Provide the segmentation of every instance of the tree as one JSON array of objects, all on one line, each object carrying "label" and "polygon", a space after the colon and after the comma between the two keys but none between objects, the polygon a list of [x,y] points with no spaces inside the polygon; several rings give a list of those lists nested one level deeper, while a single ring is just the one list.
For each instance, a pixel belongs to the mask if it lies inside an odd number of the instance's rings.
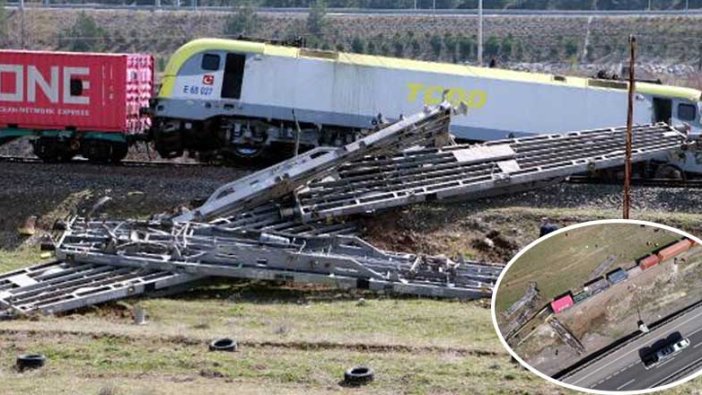
[{"label": "tree", "polygon": [[326,0],[316,0],[311,6],[306,22],[307,28],[308,33],[322,39],[325,22],[326,8]]},{"label": "tree", "polygon": [[524,48],[523,44],[521,40],[517,39],[514,45],[514,51],[513,60],[518,62],[523,60],[524,56]]},{"label": "tree", "polygon": [[568,38],[565,42],[564,47],[565,50],[565,54],[568,58],[572,57],[576,55],[578,51],[578,46],[574,39],[572,38]]},{"label": "tree", "polygon": [[371,39],[370,39],[367,44],[367,53],[370,54],[376,54],[376,47],[375,42]]},{"label": "tree", "polygon": [[447,55],[450,56],[451,61],[455,63],[459,61],[458,44],[458,38],[449,32],[446,32],[443,39],[446,49]]},{"label": "tree", "polygon": [[354,36],[352,41],[351,44],[351,51],[355,53],[364,53],[365,49],[365,43],[362,39],[357,36]]},{"label": "tree", "polygon": [[62,32],[63,39],[60,45],[67,47],[69,51],[80,52],[98,52],[104,50],[107,34],[104,29],[98,26],[94,19],[89,15],[82,11],[73,25]]},{"label": "tree", "polygon": [[484,48],[484,55],[488,57],[494,57],[498,55],[500,49],[500,45],[499,40],[496,36],[490,36],[485,43]]},{"label": "tree", "polygon": [[441,36],[437,34],[431,36],[430,41],[430,45],[434,59],[439,59],[441,55],[443,44],[443,40]]},{"label": "tree", "polygon": [[474,52],[475,46],[475,42],[472,37],[462,36],[459,40],[458,44],[459,58],[461,61],[465,61],[472,57]]},{"label": "tree", "polygon": [[421,54],[421,45],[418,39],[414,37],[410,39],[411,57],[414,58],[419,58]]},{"label": "tree", "polygon": [[403,57],[404,55],[404,41],[401,37],[399,33],[397,33],[393,36],[392,41],[392,55],[395,57]]},{"label": "tree", "polygon": [[513,42],[514,40],[512,35],[508,34],[507,36],[503,38],[500,47],[500,52],[502,53],[503,57],[508,59],[511,57],[513,46]]},{"label": "tree", "polygon": [[237,7],[236,6],[237,11],[233,14],[229,14],[225,22],[224,32],[226,36],[252,35],[257,29],[259,24],[259,20],[252,2],[251,0],[247,0]]}]

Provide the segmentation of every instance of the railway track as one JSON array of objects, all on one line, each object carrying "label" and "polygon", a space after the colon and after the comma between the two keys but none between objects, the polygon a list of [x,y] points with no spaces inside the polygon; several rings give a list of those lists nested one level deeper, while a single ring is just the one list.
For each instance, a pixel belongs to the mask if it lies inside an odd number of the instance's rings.
[{"label": "railway track", "polygon": [[[632,179],[632,186],[649,187],[676,188],[681,188],[702,189],[702,179],[683,180],[675,179]],[[572,184],[614,185],[623,185],[623,180],[615,180],[596,178],[585,176],[571,176],[565,181]]]},{"label": "railway track", "polygon": [[[223,165],[219,163],[207,162],[178,162],[158,160],[152,161],[147,161],[125,160],[116,165],[112,164],[97,164],[84,159],[78,158],[66,163],[71,164],[76,164],[102,166],[114,166],[136,168],[197,168],[222,167]],[[681,188],[702,189],[702,179],[683,180],[673,179],[632,179],[632,185],[642,187]],[[602,178],[595,178],[587,176],[571,176],[564,181],[571,184],[612,185],[622,185],[622,181]],[[10,156],[0,155],[0,163],[15,163],[36,164],[52,166],[56,165],[56,163],[48,163],[34,157],[18,156]],[[240,165],[234,166],[230,164],[227,166],[243,170],[257,170],[257,168],[252,166],[244,166]]]},{"label": "railway track", "polygon": [[[78,158],[72,160],[68,162],[56,163],[45,162],[35,157],[15,156],[8,156],[0,155],[0,163],[13,163],[38,164],[50,166],[54,166],[58,164],[77,164],[101,166],[111,166],[141,168],[196,168],[219,167],[223,167],[223,164],[214,162],[179,162],[159,160],[151,161],[123,160],[119,164],[103,163],[97,163],[91,162],[86,159]],[[227,167],[233,167],[244,170],[252,170],[257,169],[254,167],[248,167],[240,165],[235,166],[230,164]]]}]

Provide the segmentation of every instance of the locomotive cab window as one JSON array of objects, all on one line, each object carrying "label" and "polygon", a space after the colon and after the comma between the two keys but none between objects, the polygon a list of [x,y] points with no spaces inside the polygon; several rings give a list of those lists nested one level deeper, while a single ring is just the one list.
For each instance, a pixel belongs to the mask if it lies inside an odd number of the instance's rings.
[{"label": "locomotive cab window", "polygon": [[70,82],[70,95],[73,96],[78,96],[82,95],[83,91],[83,84],[82,80],[78,79],[71,79]]},{"label": "locomotive cab window", "polygon": [[685,121],[694,121],[696,118],[696,109],[695,105],[682,103],[678,105],[678,119]]},{"label": "locomotive cab window", "polygon": [[226,63],[221,95],[224,98],[240,99],[241,94],[244,69],[246,59],[246,55],[229,53],[226,58]]},{"label": "locomotive cab window", "polygon": [[201,69],[209,71],[214,71],[219,69],[220,65],[220,56],[215,54],[204,54],[202,60]]}]

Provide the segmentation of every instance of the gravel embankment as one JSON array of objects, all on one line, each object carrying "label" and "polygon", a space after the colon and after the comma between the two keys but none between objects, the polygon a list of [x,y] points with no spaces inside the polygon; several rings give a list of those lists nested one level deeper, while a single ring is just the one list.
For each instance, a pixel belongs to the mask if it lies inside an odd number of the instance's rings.
[{"label": "gravel embankment", "polygon": [[[554,185],[541,189],[492,199],[500,205],[520,205],[536,207],[585,208],[603,210],[616,210],[621,209],[622,195],[622,187],[615,185],[582,185],[562,183]],[[633,210],[639,212],[679,212],[702,213],[702,189],[643,187],[633,186],[632,190],[631,199]]]},{"label": "gravel embankment", "polygon": [[102,196],[111,196],[114,200],[106,206],[106,214],[117,217],[144,216],[173,209],[194,199],[205,198],[222,184],[242,176],[246,171],[229,168],[206,167],[140,168],[113,166],[100,166],[85,164],[36,164],[0,163],[0,248],[12,248],[21,242],[16,230],[28,216],[35,215],[40,218],[40,227],[49,228],[54,219],[74,210],[89,208]]},{"label": "gravel embankment", "polygon": [[[391,213],[366,217],[367,238],[381,247],[411,252],[452,253],[467,252],[488,260],[507,260],[515,252],[538,236],[538,218],[542,215],[552,216],[562,225],[608,216],[616,218],[621,205],[621,188],[614,185],[590,185],[556,184],[537,190],[461,203],[425,206],[412,209],[399,209]],[[87,209],[102,196],[113,197],[104,212],[112,218],[146,217],[151,214],[169,211],[188,204],[194,199],[205,198],[222,184],[246,174],[246,170],[216,167],[141,168],[82,164],[53,165],[42,164],[0,163],[0,248],[9,249],[18,246],[23,240],[17,233],[17,229],[29,215],[39,216],[39,226],[48,230],[54,220],[68,213]],[[694,189],[640,188],[633,189],[634,218],[640,218],[642,214],[661,215],[685,213],[702,214],[702,194]],[[485,237],[494,238],[499,244],[489,252],[481,251],[480,245]],[[691,226],[684,230],[699,231],[698,226]]]}]

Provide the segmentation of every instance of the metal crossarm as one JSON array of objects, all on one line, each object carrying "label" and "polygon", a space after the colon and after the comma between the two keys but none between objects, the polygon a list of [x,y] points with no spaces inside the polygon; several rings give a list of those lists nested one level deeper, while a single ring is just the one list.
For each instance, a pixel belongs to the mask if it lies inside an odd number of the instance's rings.
[{"label": "metal crossarm", "polygon": [[96,304],[165,289],[197,280],[203,277],[197,275],[101,265],[92,263],[73,265],[66,263],[54,262],[37,265],[0,275],[0,318],[6,318],[21,314],[40,312],[46,314],[60,313]]},{"label": "metal crossarm", "polygon": [[215,191],[203,205],[195,210],[175,217],[174,221],[180,222],[195,221],[208,221],[220,217],[233,215],[275,200],[289,194],[312,179],[325,176],[339,166],[367,155],[377,155],[386,152],[394,153],[402,149],[418,145],[424,147],[443,135],[447,135],[452,109],[449,104],[443,104],[413,115],[347,145],[337,148],[321,147],[224,185]]},{"label": "metal crossarm", "polygon": [[[496,141],[479,145],[458,145],[405,152],[390,156],[367,157],[340,167],[333,177],[314,180],[296,191],[295,214],[304,221],[309,221],[367,212],[425,201],[468,198],[511,191],[544,181],[561,179],[573,174],[622,165],[624,160],[624,127]],[[658,158],[683,144],[684,135],[664,124],[637,126],[634,131],[633,162]]]},{"label": "metal crossarm", "polygon": [[260,232],[240,231],[212,225],[191,223],[170,225],[123,223],[74,222],[57,248],[57,256],[74,264],[88,263],[156,271],[165,271],[197,275],[254,279],[273,279],[307,283],[334,284],[343,288],[357,288],[442,297],[475,298],[488,296],[503,266],[470,262],[458,263],[442,257],[426,257],[409,254],[384,252],[356,237],[346,236],[285,236]]}]

